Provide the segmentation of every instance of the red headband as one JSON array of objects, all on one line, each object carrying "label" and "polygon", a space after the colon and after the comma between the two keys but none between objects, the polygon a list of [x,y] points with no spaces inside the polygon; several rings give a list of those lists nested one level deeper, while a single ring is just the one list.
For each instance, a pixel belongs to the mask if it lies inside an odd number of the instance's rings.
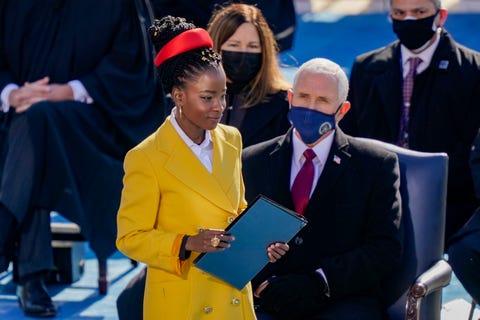
[{"label": "red headband", "polygon": [[179,54],[198,48],[206,47],[209,48],[213,48],[213,42],[210,36],[206,30],[201,28],[196,28],[194,29],[188,30],[178,35],[169,41],[159,52],[156,56],[154,62],[156,67],[160,66],[163,62]]}]

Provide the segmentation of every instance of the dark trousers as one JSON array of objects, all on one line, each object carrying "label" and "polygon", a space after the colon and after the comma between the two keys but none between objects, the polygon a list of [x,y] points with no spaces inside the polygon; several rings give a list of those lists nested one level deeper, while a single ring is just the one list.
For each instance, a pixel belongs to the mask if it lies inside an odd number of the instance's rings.
[{"label": "dark trousers", "polygon": [[458,233],[453,236],[448,250],[449,262],[451,265],[455,274],[466,290],[477,302],[480,302],[480,209],[479,207],[472,217]]},{"label": "dark trousers", "polygon": [[0,232],[0,259],[7,260],[11,247],[15,246],[14,259],[19,278],[21,279],[30,275],[53,269],[53,251],[51,245],[50,219],[49,210],[32,207],[32,195],[35,191],[35,182],[38,178],[38,164],[41,159],[35,159],[33,145],[26,116],[18,116],[13,118],[8,130],[6,151],[4,157],[0,186],[0,223],[3,228],[14,232]]},{"label": "dark trousers", "polygon": [[[382,309],[379,301],[375,298],[364,296],[355,296],[357,297],[347,298],[329,303],[320,314],[306,320],[382,320]],[[117,311],[120,320],[141,320],[143,317],[143,303],[146,275],[146,267],[138,275],[133,278],[121,293],[117,299]],[[275,316],[261,312],[256,313],[258,320],[276,320]]]},{"label": "dark trousers", "polygon": [[15,239],[17,228],[17,221],[10,212],[0,203],[0,272],[7,270],[10,262],[13,258],[15,243]]},{"label": "dark trousers", "polygon": [[[382,310],[379,301],[371,297],[363,296],[355,296],[357,297],[346,298],[328,303],[322,311],[317,315],[304,320],[362,320],[366,319],[371,320],[382,320]],[[276,320],[276,317],[262,312],[257,312],[257,320]]]},{"label": "dark trousers", "polygon": [[118,316],[120,320],[143,320],[143,307],[144,293],[146,281],[146,274],[148,268],[144,267],[139,274],[134,277],[130,281],[118,297],[116,303]]}]

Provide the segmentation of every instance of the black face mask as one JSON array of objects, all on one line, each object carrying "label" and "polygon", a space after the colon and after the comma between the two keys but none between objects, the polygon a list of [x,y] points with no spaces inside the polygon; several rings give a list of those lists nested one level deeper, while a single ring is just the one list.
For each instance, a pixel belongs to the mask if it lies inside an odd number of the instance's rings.
[{"label": "black face mask", "polygon": [[241,88],[243,89],[256,75],[260,69],[262,61],[262,54],[260,53],[238,52],[222,50],[221,54],[222,54],[223,65],[226,75],[230,81],[232,81],[235,87]]},{"label": "black face mask", "polygon": [[392,19],[393,30],[396,34],[401,43],[410,50],[414,50],[420,48],[432,38],[437,28],[432,24],[434,24],[434,20],[438,13],[438,12],[433,15],[422,19],[412,20],[400,20]]}]

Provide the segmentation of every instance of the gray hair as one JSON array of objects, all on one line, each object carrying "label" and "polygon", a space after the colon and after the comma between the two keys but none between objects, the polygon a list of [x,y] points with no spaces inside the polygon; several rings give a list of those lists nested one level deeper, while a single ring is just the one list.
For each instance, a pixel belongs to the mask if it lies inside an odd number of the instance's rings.
[{"label": "gray hair", "polygon": [[332,61],[328,59],[322,58],[314,58],[302,64],[296,73],[293,82],[293,88],[294,88],[301,73],[305,71],[324,75],[328,75],[332,76],[337,80],[338,90],[338,97],[339,103],[343,103],[347,98],[349,87],[349,81],[347,76],[343,69],[339,65]]},{"label": "gray hair", "polygon": [[[429,0],[433,3],[434,3],[435,6],[437,10],[440,10],[441,8],[441,0]],[[390,0],[390,7],[392,4],[393,0]]]}]

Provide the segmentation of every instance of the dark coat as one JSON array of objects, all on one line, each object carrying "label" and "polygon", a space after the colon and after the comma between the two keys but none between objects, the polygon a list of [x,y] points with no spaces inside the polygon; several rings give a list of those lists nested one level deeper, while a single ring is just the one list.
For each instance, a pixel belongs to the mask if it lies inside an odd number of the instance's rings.
[{"label": "dark coat", "polygon": [[231,117],[231,112],[230,108],[239,108],[242,104],[242,99],[240,95],[234,95],[230,94],[228,100],[231,102],[225,111],[222,119],[222,123],[233,125],[238,128],[242,136],[243,148],[251,145],[268,140],[283,134],[289,129],[290,125],[287,116],[289,109],[289,105],[286,91],[280,91],[275,94],[269,96],[267,101],[246,109],[242,109],[242,119],[240,124],[236,123]]},{"label": "dark coat", "polygon": [[[396,155],[369,145],[346,135],[338,129],[324,169],[315,188],[305,212],[309,224],[289,243],[290,249],[285,256],[274,264],[269,264],[251,281],[254,288],[270,276],[292,273],[311,272],[321,267],[325,273],[333,297],[342,297],[350,295],[377,294],[381,281],[400,260],[402,247],[399,223],[401,213],[399,188],[399,169]],[[292,151],[291,129],[285,135],[244,149],[243,156],[243,171],[247,201],[251,201],[260,193],[290,209],[294,208],[290,192],[290,178]]]},{"label": "dark coat", "polygon": [[[470,148],[480,123],[480,53],[468,49],[456,43],[447,32],[442,31],[440,42],[433,56],[430,66],[415,78],[410,110],[409,145],[411,149],[428,152],[446,152],[449,156],[448,196],[447,205],[447,237],[464,224],[477,205],[474,194],[472,180],[468,163]],[[351,71],[349,100],[352,106],[351,110],[340,123],[340,127],[347,133],[352,135],[373,138],[394,143],[398,135],[402,98],[402,73],[399,41],[395,41],[387,46],[361,55],[356,59]]]},{"label": "dark coat", "polygon": [[[476,302],[480,301],[480,273],[477,271],[480,270],[480,206],[463,227],[455,234],[450,239],[449,248],[448,252],[449,262],[452,267],[455,274],[467,291]],[[473,143],[470,158],[470,163],[472,174],[474,181],[477,198],[480,198],[480,130],[479,130]]]},{"label": "dark coat", "polygon": [[[27,117],[33,142],[36,165],[35,177],[26,177],[19,171],[17,181],[24,179],[34,179],[30,208],[40,207],[58,211],[71,220],[78,223],[98,257],[105,258],[114,252],[116,231],[115,219],[120,199],[123,157],[127,151],[156,129],[163,120],[163,93],[155,82],[151,51],[145,38],[144,19],[137,13],[145,0],[82,0],[62,1],[27,0],[23,1],[7,0],[0,3],[0,91],[9,83],[21,85],[27,81],[34,81],[49,75],[51,83],[64,83],[76,79],[80,80],[94,101],[92,105],[73,101],[55,102],[42,102],[32,106],[27,112],[13,115],[13,121],[17,117]],[[21,222],[26,212],[13,212]]]}]

